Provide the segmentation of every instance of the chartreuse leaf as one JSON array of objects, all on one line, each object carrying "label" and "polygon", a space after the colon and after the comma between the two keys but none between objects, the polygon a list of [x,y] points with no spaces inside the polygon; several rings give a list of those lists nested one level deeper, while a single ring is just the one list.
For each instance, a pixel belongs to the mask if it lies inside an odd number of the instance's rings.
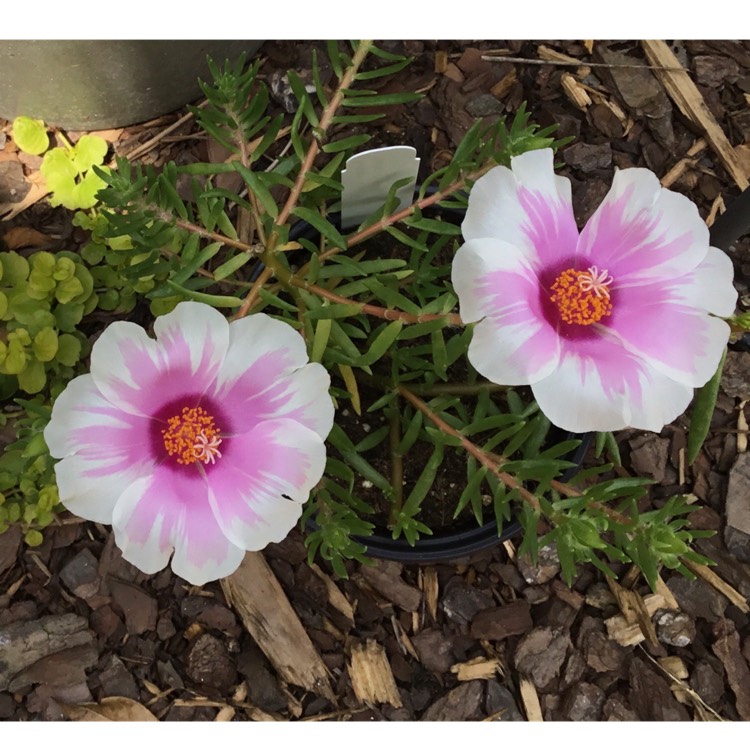
[{"label": "chartreuse leaf", "polygon": [[58,338],[58,346],[56,356],[57,361],[66,366],[72,367],[79,361],[81,352],[81,342],[74,336],[68,333],[63,333]]},{"label": "chartreuse leaf", "polygon": [[47,362],[54,359],[58,350],[58,336],[55,330],[50,327],[45,327],[37,333],[33,340],[32,349],[37,359],[41,362]]},{"label": "chartreuse leaf", "polygon": [[98,166],[102,164],[108,149],[107,142],[102,138],[95,135],[85,134],[80,137],[73,150],[73,163],[79,173],[83,173],[90,169],[94,164]]},{"label": "chartreuse leaf", "polygon": [[74,189],[72,202],[70,206],[65,206],[73,210],[76,208],[84,209],[93,207],[97,202],[97,193],[101,190],[106,187],[106,183],[93,171],[88,171]]},{"label": "chartreuse leaf", "polygon": [[27,365],[18,375],[19,386],[26,392],[31,394],[40,392],[44,388],[46,381],[46,375],[43,363],[36,360],[31,360]]},{"label": "chartreuse leaf", "polygon": [[35,119],[25,116],[19,116],[14,120],[12,125],[14,142],[20,150],[28,154],[37,155],[41,154],[49,148],[49,139],[44,122],[40,119]]},{"label": "chartreuse leaf", "polygon": [[48,188],[54,193],[60,193],[71,194],[75,186],[75,179],[78,173],[71,157],[71,153],[68,149],[56,148],[46,153],[40,166],[40,172],[45,179]]},{"label": "chartreuse leaf", "polygon": [[717,370],[713,376],[704,386],[699,389],[695,399],[695,403],[691,419],[690,427],[687,444],[687,461],[691,465],[697,457],[708,434],[716,402],[726,354],[726,349],[723,354]]}]

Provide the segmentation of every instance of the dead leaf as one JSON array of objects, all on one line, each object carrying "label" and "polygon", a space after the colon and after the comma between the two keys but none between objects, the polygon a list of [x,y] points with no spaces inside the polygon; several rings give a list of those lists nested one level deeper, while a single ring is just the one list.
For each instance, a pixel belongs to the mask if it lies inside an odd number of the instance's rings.
[{"label": "dead leaf", "polygon": [[23,248],[40,248],[48,246],[52,242],[52,238],[47,235],[32,228],[26,227],[13,227],[6,232],[3,237],[5,243],[10,250],[15,250]]},{"label": "dead leaf", "polygon": [[69,720],[82,722],[99,721],[158,721],[154,714],[141,704],[127,697],[114,696],[105,698],[98,704],[91,703],[78,705],[60,704],[63,711]]}]

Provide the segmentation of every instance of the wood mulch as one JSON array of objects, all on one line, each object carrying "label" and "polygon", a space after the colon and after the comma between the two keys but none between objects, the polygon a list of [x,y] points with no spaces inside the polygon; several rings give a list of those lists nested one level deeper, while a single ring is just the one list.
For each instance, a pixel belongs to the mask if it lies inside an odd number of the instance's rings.
[{"label": "wood mulch", "polygon": [[[68,518],[46,531],[42,546],[27,550],[15,530],[0,535],[0,720],[115,718],[218,721],[267,720],[750,720],[750,510],[750,455],[747,451],[750,352],[738,345],[730,352],[709,439],[693,467],[684,465],[689,413],[656,434],[627,430],[618,435],[624,474],[653,477],[649,504],[679,492],[695,497],[694,526],[718,532],[695,547],[718,563],[690,580],[664,570],[658,593],[652,593],[634,570],[621,569],[619,582],[607,581],[594,568],[583,566],[571,589],[562,582],[554,549],[545,549],[537,566],[518,557],[512,542],[462,560],[424,566],[379,561],[370,566],[350,565],[350,578],[342,581],[322,562],[309,568],[300,533],[247,558],[238,572],[223,582],[195,588],[166,570],[148,577],[120,558],[109,528]],[[424,90],[427,96],[416,105],[391,108],[384,121],[366,126],[375,132],[374,145],[406,143],[418,148],[423,177],[446,163],[462,134],[477,119],[513,114],[524,100],[539,124],[559,123],[558,135],[576,138],[558,157],[571,181],[577,218],[582,225],[606,193],[616,167],[647,166],[668,186],[691,197],[709,223],[746,187],[750,169],[750,42],[728,42],[423,42],[385,42],[386,48],[416,56],[414,64],[388,82],[390,90]],[[194,124],[180,111],[148,124],[109,132],[116,149],[154,163],[205,158],[208,143],[192,138]],[[32,228],[68,244],[78,237],[66,213],[36,203],[0,227],[8,245],[17,242],[9,228]],[[291,67],[306,76],[313,42],[266,43],[264,71],[272,81]],[[39,165],[6,156],[0,163],[0,202],[24,200],[28,176]],[[745,237],[731,250],[742,309],[750,307],[750,238]],[[0,126],[0,151],[7,146]]]}]

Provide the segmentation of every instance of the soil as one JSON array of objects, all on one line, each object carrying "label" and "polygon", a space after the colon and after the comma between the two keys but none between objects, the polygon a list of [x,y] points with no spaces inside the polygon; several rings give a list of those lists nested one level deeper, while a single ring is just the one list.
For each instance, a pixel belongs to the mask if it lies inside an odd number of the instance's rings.
[{"label": "soil", "polygon": [[[617,568],[619,583],[608,582],[597,569],[583,565],[571,588],[562,583],[554,550],[545,549],[534,566],[509,543],[464,559],[424,566],[384,562],[348,565],[349,578],[338,579],[324,560],[312,571],[299,532],[262,553],[328,675],[321,683],[295,682],[258,635],[252,636],[241,606],[219,583],[194,588],[167,570],[147,577],[120,558],[109,528],[66,516],[45,532],[41,547],[25,549],[16,530],[0,535],[0,720],[80,719],[88,712],[171,721],[192,720],[670,720],[750,720],[750,528],[746,508],[750,479],[746,435],[750,395],[750,352],[735,344],[729,354],[710,435],[693,467],[683,461],[690,411],[656,434],[627,429],[616,435],[623,461],[620,474],[654,477],[648,504],[680,492],[696,498],[692,526],[718,532],[694,546],[718,564],[693,580],[663,569],[661,590],[653,595],[635,570]],[[615,167],[645,166],[696,203],[708,223],[741,192],[711,143],[701,146],[702,129],[681,111],[656,75],[642,67],[598,67],[602,64],[646,65],[642,44],[634,42],[513,41],[481,42],[386,42],[383,47],[415,56],[414,64],[385,82],[388,91],[423,89],[427,96],[416,105],[392,107],[384,120],[350,129],[375,134],[373,145],[411,143],[421,155],[420,179],[444,164],[474,118],[513,115],[524,100],[537,123],[559,125],[558,137],[575,136],[559,154],[560,172],[571,179],[577,220],[582,224],[607,192]],[[689,41],[669,43],[732,147],[746,176],[750,173],[750,42]],[[0,226],[7,242],[10,227],[30,227],[46,234],[54,251],[82,239],[69,214],[38,203]],[[156,142],[141,158],[156,165],[205,157],[206,142],[192,137],[194,127],[188,122]],[[264,73],[270,77],[292,67],[304,78],[315,42],[282,42],[263,45]],[[162,132],[185,113],[179,112],[110,134],[115,152],[126,153]],[[750,236],[730,248],[742,310],[750,304]],[[551,51],[580,61],[580,65],[533,64]],[[462,487],[465,463],[458,458],[455,473],[439,480]],[[487,52],[507,57],[503,63],[481,60]],[[0,170],[1,184],[19,174]]]}]

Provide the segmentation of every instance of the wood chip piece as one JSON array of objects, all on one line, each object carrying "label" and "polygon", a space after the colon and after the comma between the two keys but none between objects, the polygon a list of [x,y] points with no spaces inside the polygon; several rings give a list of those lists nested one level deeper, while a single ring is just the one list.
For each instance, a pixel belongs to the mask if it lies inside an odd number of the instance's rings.
[{"label": "wood chip piece", "polygon": [[[686,71],[658,69],[655,73],[670,96],[685,116],[704,131],[707,140],[737,185],[743,190],[750,186],[744,166],[708,107],[699,90]],[[682,68],[678,59],[666,43],[660,40],[645,40],[641,42],[650,65],[666,68]]]},{"label": "wood chip piece", "polygon": [[417,588],[406,583],[401,577],[402,565],[396,562],[381,560],[375,560],[372,565],[366,565],[361,568],[361,575],[369,585],[389,601],[407,611],[413,612],[418,610],[422,600],[422,592]]},{"label": "wood chip piece", "polygon": [[521,698],[525,709],[527,720],[530,721],[542,722],[544,720],[537,692],[533,682],[529,678],[521,677],[519,685]]},{"label": "wood chip piece", "polygon": [[360,644],[352,647],[351,660],[348,669],[353,689],[357,698],[364,703],[373,703],[378,704],[387,703],[399,709],[403,705],[384,647],[380,644],[373,640],[368,640],[364,645]]},{"label": "wood chip piece", "polygon": [[[8,690],[10,683],[39,661],[57,653],[79,647],[94,648],[94,635],[88,628],[87,619],[72,613],[42,617],[37,620],[13,623],[0,629],[0,691]],[[33,679],[27,683],[33,684]]]},{"label": "wood chip piece", "polygon": [[433,621],[437,621],[437,612],[439,593],[439,586],[437,574],[437,570],[433,567],[428,567],[420,570],[420,586],[423,592],[426,607]]},{"label": "wood chip piece", "polygon": [[658,659],[658,663],[661,667],[675,678],[679,680],[683,680],[689,678],[689,672],[683,660],[677,656],[669,656]]},{"label": "wood chip piece", "polygon": [[[622,646],[631,646],[639,643],[646,639],[639,621],[630,622],[622,615],[616,615],[605,620],[605,624],[609,636]],[[643,598],[643,602],[646,612],[650,618],[656,610],[665,607],[665,600],[663,596],[656,594],[652,594]]]},{"label": "wood chip piece", "polygon": [[528,600],[519,600],[502,606],[489,608],[481,611],[476,614],[471,623],[471,636],[478,639],[493,640],[501,640],[514,635],[521,635],[531,630],[533,626]]},{"label": "wood chip piece", "polygon": [[[626,621],[630,624],[637,624],[645,637],[651,645],[658,647],[659,643],[654,625],[651,618],[655,610],[649,611],[644,602],[643,598],[636,592],[625,588],[612,579],[607,577],[607,582],[615,597]],[[665,597],[661,596],[662,602]]]},{"label": "wood chip piece", "polygon": [[248,552],[238,570],[220,582],[228,603],[238,612],[248,631],[284,680],[322,696],[333,702],[335,699],[329,683],[329,676],[325,665],[306,632],[279,583],[260,552]]},{"label": "wood chip piece", "polygon": [[313,572],[325,583],[329,603],[337,610],[346,617],[352,626],[354,625],[354,609],[351,604],[335,583],[317,564],[313,563],[310,567]]},{"label": "wood chip piece", "polygon": [[561,84],[565,93],[568,98],[576,107],[582,111],[586,111],[592,104],[592,100],[587,92],[578,82],[575,77],[568,73],[563,73],[561,77]]},{"label": "wood chip piece", "polygon": [[718,638],[712,646],[713,652],[720,660],[725,668],[729,684],[736,697],[736,709],[741,718],[746,721],[750,720],[750,669],[747,662],[742,654],[740,646],[740,638],[732,621],[728,620],[721,620],[715,628]]},{"label": "wood chip piece", "polygon": [[486,659],[482,657],[477,657],[469,661],[456,664],[451,667],[451,672],[454,673],[459,681],[466,681],[480,679],[490,679],[494,678],[500,667],[500,663],[498,659]]}]

